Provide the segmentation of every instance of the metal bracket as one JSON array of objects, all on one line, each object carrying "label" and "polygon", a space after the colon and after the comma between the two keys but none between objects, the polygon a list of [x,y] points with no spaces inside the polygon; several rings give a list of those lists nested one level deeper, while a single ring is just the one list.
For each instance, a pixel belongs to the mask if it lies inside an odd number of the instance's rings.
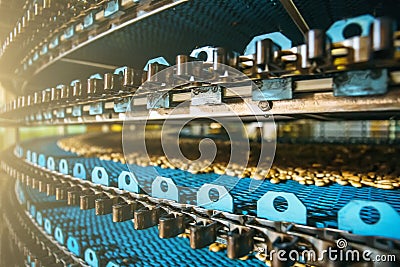
[{"label": "metal bracket", "polygon": [[96,166],[92,171],[91,178],[92,176],[92,182],[97,184],[101,184],[107,186],[109,186],[109,176],[105,168],[103,167]]},{"label": "metal bracket", "polygon": [[104,102],[96,102],[98,103],[94,103],[90,105],[89,111],[89,115],[99,115],[103,114],[104,110]]},{"label": "metal bracket", "polygon": [[66,41],[67,40],[73,37],[75,33],[75,25],[73,25],[69,27],[64,31],[63,37]]},{"label": "metal bracket", "polygon": [[31,157],[31,163],[36,164],[37,164],[37,153],[36,152],[32,152]]},{"label": "metal bracket", "polygon": [[[352,200],[338,212],[338,228],[342,230],[351,231],[355,234],[375,236],[382,236],[392,238],[400,239],[400,231],[398,231],[398,227],[400,224],[400,216],[388,203],[373,201]],[[370,207],[375,208],[379,212],[380,218],[377,222],[373,224],[369,224],[363,221],[360,215],[361,210],[366,207]]]},{"label": "metal bracket", "polygon": [[38,165],[41,167],[46,167],[46,162],[45,155],[43,154],[39,154],[38,161]]},{"label": "metal bracket", "polygon": [[126,171],[122,171],[118,178],[118,188],[129,191],[130,192],[139,193],[139,184],[136,177],[133,173]]},{"label": "metal bracket", "polygon": [[267,80],[263,80],[261,88],[257,88],[253,89],[252,94],[252,100],[255,101],[281,100],[292,99],[293,97],[293,81],[291,77],[287,78],[276,78]]},{"label": "metal bracket", "polygon": [[84,259],[86,263],[90,266],[100,266],[100,264],[98,258],[98,257],[95,251],[89,248],[85,250],[84,255]]},{"label": "metal bracket", "polygon": [[86,179],[86,170],[83,164],[81,163],[75,163],[73,170],[73,177],[79,178],[82,179]]},{"label": "metal bracket", "polygon": [[37,211],[36,214],[36,220],[39,226],[42,226],[43,224],[43,217],[41,212],[39,211]]},{"label": "metal bracket", "polygon": [[[233,212],[234,208],[233,198],[225,187],[220,185],[209,184],[205,184],[197,191],[197,205],[203,207],[207,209],[225,211],[229,212]],[[210,199],[210,191],[212,190],[218,192],[218,199],[214,200]]]},{"label": "metal bracket", "polygon": [[352,24],[356,24],[360,26],[362,30],[361,36],[368,36],[370,31],[370,27],[374,20],[374,17],[370,15],[364,15],[356,17],[337,21],[330,26],[326,33],[330,38],[333,43],[340,42],[346,39],[343,34],[343,32],[348,25]]},{"label": "metal bracket", "polygon": [[107,2],[104,11],[104,17],[106,17],[115,16],[119,14],[117,13],[122,13],[124,12],[119,12],[120,7],[119,4],[119,0],[115,0]]},{"label": "metal bracket", "polygon": [[44,111],[43,114],[44,119],[47,120],[51,120],[52,119],[52,115],[51,111]]},{"label": "metal bracket", "polygon": [[93,12],[90,12],[89,14],[84,17],[83,22],[83,26],[85,29],[88,28],[94,24],[94,16]]},{"label": "metal bracket", "polygon": [[65,109],[63,108],[59,108],[61,109],[57,109],[56,112],[56,118],[65,118]]},{"label": "metal bracket", "polygon": [[264,34],[257,36],[254,37],[249,43],[246,47],[244,54],[245,55],[251,55],[255,54],[256,50],[256,45],[257,41],[263,40],[268,38],[281,47],[281,49],[287,50],[291,48],[292,47],[292,43],[290,39],[280,32],[274,32],[272,33]]},{"label": "metal bracket", "polygon": [[373,69],[371,70],[361,70],[342,72],[335,75],[333,79],[333,88],[335,96],[357,96],[378,95],[387,93],[389,78],[387,69]]},{"label": "metal bracket", "polygon": [[68,172],[68,163],[65,159],[61,159],[59,162],[59,172],[63,174],[66,174],[67,176]]},{"label": "metal bracket", "polygon": [[44,228],[47,234],[48,233],[50,235],[52,235],[52,225],[50,220],[46,218],[44,220]]},{"label": "metal bracket", "polygon": [[81,250],[80,245],[77,239],[73,237],[69,236],[67,240],[67,246],[68,250],[77,256],[81,257]]},{"label": "metal bracket", "polygon": [[51,171],[55,171],[55,161],[53,157],[48,157],[47,160],[47,169]]},{"label": "metal bracket", "polygon": [[[304,204],[292,193],[279,192],[269,191],[260,198],[257,202],[257,217],[269,219],[269,220],[280,221],[292,222],[302,224],[307,224],[307,210]],[[277,210],[274,205],[274,200],[279,197],[284,198],[287,202],[287,210],[281,211]]]},{"label": "metal bracket", "polygon": [[57,226],[55,229],[54,234],[55,240],[56,240],[62,245],[64,245],[64,240],[65,242],[64,235],[64,234],[60,227]]},{"label": "metal bracket", "polygon": [[179,202],[179,191],[174,181],[170,178],[166,178],[161,176],[157,176],[153,182],[152,185],[152,196],[158,198],[173,200],[177,202]]},{"label": "metal bracket", "polygon": [[26,155],[26,160],[29,162],[31,162],[32,158],[31,155],[31,151],[29,150],[27,150]]},{"label": "metal bracket", "polygon": [[221,86],[217,85],[208,85],[210,86],[205,86],[194,88],[191,91],[191,106],[208,105],[217,105],[222,103],[224,95],[224,90]]},{"label": "metal bracket", "polygon": [[161,216],[159,219],[159,227],[158,225],[159,233],[159,237],[162,238],[168,238],[175,237],[180,234],[185,232],[186,224],[185,220],[185,216],[181,214],[167,214],[169,215]]},{"label": "metal bracket", "polygon": [[36,217],[36,206],[32,204],[30,204],[29,209],[29,211],[32,217]]}]

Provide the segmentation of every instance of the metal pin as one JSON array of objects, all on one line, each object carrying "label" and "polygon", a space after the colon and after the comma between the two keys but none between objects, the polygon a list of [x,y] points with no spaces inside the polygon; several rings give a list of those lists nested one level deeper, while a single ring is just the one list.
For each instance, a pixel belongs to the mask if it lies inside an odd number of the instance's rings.
[{"label": "metal pin", "polygon": [[307,52],[307,58],[312,61],[315,62],[319,62],[323,61],[326,57],[326,36],[324,31],[322,30],[317,29],[313,29],[309,31],[308,31],[306,36]]},{"label": "metal pin", "polygon": [[104,93],[104,83],[102,79],[94,78],[89,78],[87,81],[87,92],[88,96],[98,96]]},{"label": "metal pin", "polygon": [[260,40],[256,42],[255,64],[256,65],[258,69],[257,71],[258,73],[266,71],[270,70],[269,69],[269,64],[273,63],[274,59],[274,54],[275,52],[280,50],[280,47],[274,43],[271,39],[267,38],[269,39]]},{"label": "metal pin", "polygon": [[148,64],[147,79],[147,81],[156,81],[155,78],[151,79],[154,75],[164,69],[167,66],[154,62],[156,63],[152,63]]},{"label": "metal pin", "polygon": [[373,52],[379,52],[380,55],[375,55],[383,57],[388,56],[393,56],[394,49],[393,38],[394,33],[393,28],[394,30],[394,25],[393,20],[387,17],[383,17],[375,19],[371,26],[371,46]]},{"label": "metal pin", "polygon": [[179,55],[177,56],[176,57],[176,75],[178,76],[187,75],[187,65],[184,63],[187,63],[189,61],[189,57],[186,55]]}]

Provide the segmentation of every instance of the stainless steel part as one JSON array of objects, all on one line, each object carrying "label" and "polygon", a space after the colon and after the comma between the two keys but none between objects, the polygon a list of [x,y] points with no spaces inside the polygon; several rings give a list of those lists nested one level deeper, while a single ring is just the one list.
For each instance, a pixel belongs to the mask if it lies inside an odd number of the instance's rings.
[{"label": "stainless steel part", "polygon": [[393,39],[394,23],[392,19],[386,17],[382,17],[380,18],[376,18],[371,26],[371,42],[372,50],[375,52],[384,52],[393,53]]},{"label": "stainless steel part", "polygon": [[184,64],[185,62],[186,64],[189,60],[189,57],[186,55],[177,55],[176,58],[176,75],[180,76],[181,75],[187,75],[187,69]]},{"label": "stainless steel part", "polygon": [[310,29],[310,28],[300,12],[294,3],[293,0],[280,0],[281,4],[283,5],[285,9],[288,13],[299,29],[303,34],[304,36]]},{"label": "stainless steel part", "polygon": [[316,62],[320,62],[325,60],[327,51],[327,38],[325,32],[322,30],[317,29],[313,29],[309,31],[308,31],[306,35],[307,53],[307,58],[312,61]]}]

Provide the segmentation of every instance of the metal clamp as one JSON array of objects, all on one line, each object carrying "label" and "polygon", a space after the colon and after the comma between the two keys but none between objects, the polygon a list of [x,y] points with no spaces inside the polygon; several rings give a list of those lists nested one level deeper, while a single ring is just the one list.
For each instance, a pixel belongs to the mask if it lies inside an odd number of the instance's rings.
[{"label": "metal clamp", "polygon": [[118,188],[129,191],[130,192],[139,193],[139,184],[137,179],[134,173],[126,171],[122,171],[118,178]]},{"label": "metal clamp", "polygon": [[192,224],[190,227],[190,247],[193,249],[199,249],[209,245],[216,241],[217,233],[217,223],[215,222],[208,223],[202,222],[197,222],[199,223]]},{"label": "metal clamp", "polygon": [[41,212],[39,211],[37,211],[36,214],[36,220],[39,226],[42,226],[43,224],[43,217]]},{"label": "metal clamp", "polygon": [[343,33],[345,31],[346,27],[350,25],[351,24],[355,24],[357,25],[362,29],[361,36],[368,36],[370,31],[371,24],[373,23],[374,19],[374,17],[370,15],[363,15],[356,17],[337,21],[327,30],[327,34],[334,43],[342,41],[346,39]]},{"label": "metal clamp", "polygon": [[159,227],[158,225],[159,233],[159,237],[162,238],[169,238],[174,237],[180,234],[185,232],[186,226],[185,219],[185,215],[181,214],[166,214],[168,215],[161,216],[159,220]]}]

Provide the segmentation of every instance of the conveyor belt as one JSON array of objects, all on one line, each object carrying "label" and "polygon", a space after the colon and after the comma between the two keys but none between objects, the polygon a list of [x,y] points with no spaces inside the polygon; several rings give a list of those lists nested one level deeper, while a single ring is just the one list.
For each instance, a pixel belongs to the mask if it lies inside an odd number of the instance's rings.
[{"label": "conveyor belt", "polygon": [[[238,214],[249,214],[256,215],[256,206],[257,202],[267,191],[282,192],[286,192],[295,194],[307,208],[308,225],[320,227],[338,227],[337,220],[338,211],[352,200],[381,201],[390,204],[396,211],[400,213],[400,189],[386,190],[370,187],[357,188],[350,186],[343,186],[336,184],[320,187],[313,185],[302,185],[292,180],[288,180],[284,183],[274,184],[267,180],[262,183],[254,192],[249,192],[250,178],[241,178],[230,192],[234,200],[234,212]],[[181,198],[181,202],[185,203],[196,204],[196,192],[201,185],[208,183],[213,183],[217,184],[216,179],[220,176],[214,173],[200,174],[192,174],[186,171],[174,169],[166,169],[154,167],[163,177],[173,178],[178,187],[186,187],[181,193],[185,196]],[[78,158],[69,157],[67,159],[71,174],[72,168],[78,162],[83,164],[87,170],[86,179],[90,179],[91,170],[96,166],[101,166],[105,168],[109,175],[110,186],[118,186],[117,178],[122,171],[128,171],[127,165],[116,162],[101,160],[97,158]],[[154,178],[154,172],[153,167],[141,167],[137,166],[135,172],[139,182],[140,187],[144,188],[146,192],[151,192],[150,188]],[[35,140],[35,145],[42,148],[36,152],[45,154],[47,156],[52,156],[52,150],[55,140],[50,140],[42,139],[40,140]],[[367,222],[376,221],[376,214],[370,213],[363,216]],[[25,143],[24,147],[30,147],[30,143]]]},{"label": "conveyor belt", "polygon": [[[178,226],[173,223],[167,232],[162,230],[162,219],[168,217],[159,217],[153,222],[147,215],[164,211],[170,216],[177,212],[188,219],[192,216],[201,216],[185,228],[190,237],[190,247],[195,248],[203,248],[209,245],[212,251],[222,246],[212,242],[227,243],[227,253],[229,258],[239,258],[245,256],[252,259],[253,256],[269,265],[269,260],[262,257],[259,251],[266,246],[273,247],[276,241],[279,245],[290,244],[283,240],[293,240],[296,244],[294,249],[302,251],[305,247],[317,249],[319,253],[328,246],[332,246],[332,241],[341,237],[350,241],[349,246],[361,251],[372,249],[378,249],[377,254],[385,254],[389,253],[394,255],[392,249],[398,249],[398,240],[379,237],[355,235],[348,232],[326,228],[322,229],[284,222],[279,222],[246,216],[235,215],[215,210],[211,213],[198,207],[190,207],[182,204],[165,202],[165,200],[152,198],[133,193],[121,192],[121,190],[108,187],[100,187],[95,184],[41,169],[35,166],[14,159],[12,163],[3,157],[1,166],[4,171],[28,187],[37,188],[43,193],[42,185],[56,187],[56,193],[49,193],[47,188],[47,194],[52,195],[56,194],[57,199],[65,199],[65,194],[68,190],[68,205],[77,205],[76,202],[71,204],[70,191],[74,195],[78,187],[83,186],[81,190],[101,193],[103,189],[111,197],[122,197],[131,204],[145,205],[147,209],[136,206],[133,217],[124,217],[130,215],[129,211],[120,213],[121,209],[129,208],[129,204],[117,204],[112,206],[113,221],[123,222],[134,218],[134,229],[147,229],[159,223],[159,236],[161,237]],[[42,219],[45,229],[50,233],[54,233],[54,238],[64,244],[66,235],[62,230],[62,226],[52,224],[50,219]],[[254,238],[254,245],[259,249],[247,248],[243,247],[242,238],[247,239],[246,235],[251,229],[257,232]],[[38,214],[50,206],[44,207],[45,203],[33,203],[28,201],[28,210],[38,218]],[[81,197],[80,206],[81,210],[93,209],[95,207],[87,207],[90,196],[85,193]],[[109,201],[98,195],[96,202],[96,215],[110,214],[97,205],[98,201],[104,203]],[[212,225],[218,228],[218,239],[208,240]],[[228,237],[235,232],[236,227],[243,229],[240,239],[232,240]],[[95,254],[88,255],[88,261],[93,263],[93,259],[97,259],[96,252],[88,251]],[[69,244],[77,254],[81,253],[76,247],[78,241]],[[102,249],[98,254],[100,258],[105,259],[101,255],[111,256]],[[63,227],[76,224],[68,221]],[[66,205],[63,201],[59,201],[58,205]],[[326,266],[326,263],[317,266]],[[181,232],[171,235],[176,236]],[[305,263],[311,263],[307,259]],[[359,262],[353,262],[356,266]],[[47,197],[43,196],[43,200]]]},{"label": "conveyor belt", "polygon": [[[223,252],[211,252],[207,248],[195,250],[190,249],[188,239],[179,237],[167,239],[162,239],[158,238],[157,226],[144,230],[135,230],[132,222],[128,221],[119,223],[112,223],[112,215],[100,216],[95,216],[94,210],[84,211],[80,211],[78,207],[66,207],[51,207],[39,210],[42,214],[42,218],[50,220],[53,231],[47,234],[54,235],[55,227],[59,227],[65,235],[63,238],[59,238],[58,242],[67,247],[72,252],[78,256],[85,259],[90,266],[105,266],[109,261],[117,265],[106,265],[109,266],[119,266],[116,264],[121,264],[121,266],[202,266],[205,261],[210,266],[264,266],[264,263],[255,258],[251,258],[245,261],[228,259]],[[30,188],[24,188],[28,199],[35,205],[52,202],[53,198]],[[78,247],[74,242],[79,243]],[[95,264],[98,260],[99,265]],[[70,238],[70,242],[66,241]]]}]

